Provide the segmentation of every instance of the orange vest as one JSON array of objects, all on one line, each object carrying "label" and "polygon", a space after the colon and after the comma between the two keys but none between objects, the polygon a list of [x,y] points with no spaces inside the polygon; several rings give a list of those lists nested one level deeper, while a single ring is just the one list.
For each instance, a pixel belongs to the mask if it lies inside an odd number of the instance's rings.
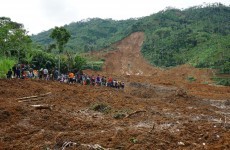
[{"label": "orange vest", "polygon": [[74,74],[73,73],[69,73],[69,78],[74,78]]}]

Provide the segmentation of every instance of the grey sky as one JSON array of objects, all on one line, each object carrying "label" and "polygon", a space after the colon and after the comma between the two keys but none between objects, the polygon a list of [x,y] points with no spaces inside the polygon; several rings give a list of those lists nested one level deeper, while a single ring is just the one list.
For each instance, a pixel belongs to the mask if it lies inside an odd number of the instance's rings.
[{"label": "grey sky", "polygon": [[55,26],[62,26],[70,23],[79,21],[83,19],[98,17],[103,19],[110,18],[117,20],[132,18],[136,18],[149,15],[157,12],[169,6],[177,8],[187,8],[193,6],[200,5],[206,3],[212,3],[219,2],[226,5],[230,6],[230,0],[160,0],[118,0],[114,1],[106,0],[0,0],[0,16],[10,17],[14,21],[24,24],[26,30],[29,31],[29,34],[35,34],[54,27]]}]

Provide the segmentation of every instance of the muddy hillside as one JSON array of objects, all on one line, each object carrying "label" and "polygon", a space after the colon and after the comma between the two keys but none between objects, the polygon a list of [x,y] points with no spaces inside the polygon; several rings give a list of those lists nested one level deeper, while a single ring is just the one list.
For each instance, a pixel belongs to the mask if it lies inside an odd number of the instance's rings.
[{"label": "muddy hillside", "polygon": [[[133,34],[121,41],[115,44],[115,50],[104,54],[105,60],[105,64],[101,72],[96,72],[102,75],[111,76],[115,79],[125,81],[125,89],[119,89],[102,86],[60,83],[56,81],[32,80],[13,79],[9,80],[3,79],[0,80],[0,150],[29,150],[33,149],[78,150],[96,150],[100,149],[111,150],[139,150],[172,149],[230,149],[230,87],[218,86],[214,84],[211,79],[215,71],[208,69],[198,69],[188,65],[179,66],[175,68],[164,70],[150,66],[143,58],[140,52],[140,48],[144,37],[143,33],[137,33]],[[96,73],[91,71],[86,71],[89,73]]]},{"label": "muddy hillside", "polygon": [[140,51],[141,50],[141,46],[143,42],[144,38],[144,33],[140,32],[138,32],[132,34],[126,38],[119,42],[113,45],[114,50],[108,53],[105,57],[105,64],[103,70],[106,72],[123,75],[141,75],[148,76],[160,71],[160,69],[155,68],[145,61]]}]

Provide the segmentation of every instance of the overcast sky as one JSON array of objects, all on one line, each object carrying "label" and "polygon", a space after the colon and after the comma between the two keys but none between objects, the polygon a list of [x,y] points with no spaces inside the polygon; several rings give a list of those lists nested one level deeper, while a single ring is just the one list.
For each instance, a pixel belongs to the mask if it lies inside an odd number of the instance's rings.
[{"label": "overcast sky", "polygon": [[131,18],[136,18],[150,15],[164,9],[169,6],[177,8],[187,8],[193,6],[200,5],[206,3],[210,3],[219,2],[226,5],[230,6],[230,0],[0,0],[0,17],[10,17],[12,21],[24,24],[25,29],[31,34],[36,34],[40,32],[45,31],[56,26],[62,26],[70,23],[79,21],[83,19],[92,18],[98,17],[103,19],[110,18],[115,20],[119,20]]}]

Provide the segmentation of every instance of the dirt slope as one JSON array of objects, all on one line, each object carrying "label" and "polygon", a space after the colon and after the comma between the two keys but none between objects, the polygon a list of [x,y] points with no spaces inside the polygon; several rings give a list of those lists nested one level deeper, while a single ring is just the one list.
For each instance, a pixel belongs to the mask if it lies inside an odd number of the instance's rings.
[{"label": "dirt slope", "polygon": [[148,76],[160,71],[160,69],[155,68],[146,62],[140,52],[141,46],[143,42],[144,38],[144,33],[140,32],[136,32],[119,42],[114,45],[115,49],[107,54],[105,57],[106,61],[104,66],[102,70],[108,73],[118,74],[125,75],[137,75]]}]

